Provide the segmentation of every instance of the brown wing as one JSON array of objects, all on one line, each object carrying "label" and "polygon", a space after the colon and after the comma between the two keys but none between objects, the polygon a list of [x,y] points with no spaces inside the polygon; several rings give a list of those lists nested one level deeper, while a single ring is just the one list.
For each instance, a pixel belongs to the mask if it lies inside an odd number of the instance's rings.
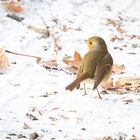
[{"label": "brown wing", "polygon": [[[77,76],[78,77],[82,74],[83,74],[87,75],[87,78],[93,78],[93,77],[96,67],[98,60],[99,59],[97,59],[99,54],[98,53],[98,52],[92,50],[88,52],[84,57],[79,68]],[[78,89],[80,86],[80,84],[77,84],[76,88]]]},{"label": "brown wing", "polygon": [[98,67],[97,65],[96,73],[94,77],[94,81],[95,81],[94,85],[93,90],[95,90],[104,78],[109,78],[112,68],[113,62],[113,60],[110,54],[108,52],[107,54],[104,58],[100,65]]}]

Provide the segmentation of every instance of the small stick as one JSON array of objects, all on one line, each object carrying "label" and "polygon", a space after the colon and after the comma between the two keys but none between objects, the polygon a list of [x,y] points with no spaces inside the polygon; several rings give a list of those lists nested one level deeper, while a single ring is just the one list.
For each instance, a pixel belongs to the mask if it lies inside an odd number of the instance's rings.
[{"label": "small stick", "polygon": [[54,47],[54,51],[61,50],[61,49],[57,44],[57,40],[54,35],[54,33],[51,33],[52,43]]},{"label": "small stick", "polygon": [[24,54],[14,52],[7,50],[5,50],[5,52],[17,55],[29,57],[40,59],[42,59],[42,58],[37,56]]},{"label": "small stick", "polygon": [[47,24],[45,20],[42,16],[39,15],[39,16],[41,19],[47,31],[49,31],[50,34],[49,34],[51,38],[52,44],[54,48],[54,52],[55,51],[61,50],[61,46],[60,48],[57,43],[57,39],[55,37],[54,33],[50,30],[48,25]]}]

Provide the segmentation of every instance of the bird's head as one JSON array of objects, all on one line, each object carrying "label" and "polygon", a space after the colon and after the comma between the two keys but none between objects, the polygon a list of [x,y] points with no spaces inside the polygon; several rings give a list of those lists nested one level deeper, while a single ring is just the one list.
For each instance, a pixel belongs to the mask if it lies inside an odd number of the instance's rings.
[{"label": "bird's head", "polygon": [[102,38],[97,36],[92,36],[94,37],[90,37],[88,40],[88,49],[90,50],[94,49],[92,50],[106,51],[107,51],[107,47],[105,42]]}]

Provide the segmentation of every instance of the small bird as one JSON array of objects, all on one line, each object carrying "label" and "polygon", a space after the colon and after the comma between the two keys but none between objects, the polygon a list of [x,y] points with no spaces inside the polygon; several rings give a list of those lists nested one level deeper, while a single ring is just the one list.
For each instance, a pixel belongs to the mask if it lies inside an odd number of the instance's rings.
[{"label": "small bird", "polygon": [[[101,37],[97,36],[93,36],[88,39],[88,45],[89,51],[85,54],[84,58],[83,58],[78,70],[78,73],[76,78],[72,83],[65,87],[66,90],[70,90],[71,91],[75,89],[73,88],[77,88],[77,90],[80,86],[80,83],[84,81],[85,80],[90,79],[94,80],[94,83],[93,90],[97,89],[98,85],[101,84],[105,84],[110,76],[111,74],[113,64],[113,60],[112,57],[108,51],[107,46],[105,42]],[[97,90],[99,97],[100,98],[102,99],[101,95],[99,94],[98,90]]]}]

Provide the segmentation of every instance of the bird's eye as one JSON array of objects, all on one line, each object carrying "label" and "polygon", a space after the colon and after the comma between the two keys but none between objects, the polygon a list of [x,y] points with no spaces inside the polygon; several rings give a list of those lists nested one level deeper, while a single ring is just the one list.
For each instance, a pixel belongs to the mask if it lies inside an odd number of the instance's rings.
[{"label": "bird's eye", "polygon": [[92,45],[92,42],[90,42],[90,45]]}]

